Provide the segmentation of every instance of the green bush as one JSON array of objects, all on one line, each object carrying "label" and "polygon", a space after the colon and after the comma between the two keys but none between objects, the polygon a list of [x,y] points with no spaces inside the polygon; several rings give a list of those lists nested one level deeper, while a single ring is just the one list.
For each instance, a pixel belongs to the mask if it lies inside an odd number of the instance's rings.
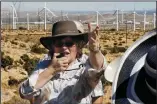
[{"label": "green bush", "polygon": [[26,61],[25,62],[23,67],[28,73],[29,76],[35,68],[39,60],[40,59],[36,58],[34,59],[30,59]]},{"label": "green bush", "polygon": [[106,55],[107,53],[107,51],[105,50],[103,50],[101,51],[103,55]]},{"label": "green bush", "polygon": [[125,52],[127,48],[125,47],[121,47],[115,46],[111,49],[111,53],[114,53]]},{"label": "green bush", "polygon": [[20,82],[16,79],[12,78],[11,77],[9,81],[8,79],[8,85],[10,86],[14,85],[18,85],[19,83]]},{"label": "green bush", "polygon": [[30,60],[29,56],[26,54],[22,54],[24,55],[20,57],[22,60],[26,62]]},{"label": "green bush", "polygon": [[115,46],[111,49],[111,53],[118,53],[119,51],[118,52],[118,48],[119,47]]},{"label": "green bush", "polygon": [[114,46],[118,44],[116,43],[114,43]]},{"label": "green bush", "polygon": [[136,41],[138,39],[135,38],[131,41]]},{"label": "green bush", "polygon": [[4,52],[1,52],[1,56],[3,57],[4,56]]},{"label": "green bush", "polygon": [[18,42],[17,42],[13,40],[12,39],[11,43],[17,45],[18,45]]},{"label": "green bush", "polygon": [[[34,70],[39,60],[39,58],[34,58],[34,59],[29,58],[29,56],[27,54],[24,54],[20,57],[21,58],[19,61],[20,64],[24,64],[23,67],[27,72],[29,76],[33,70]],[[22,61],[22,60],[24,60]],[[24,62],[23,62],[24,61]]]},{"label": "green bush", "polygon": [[31,47],[31,52],[38,53],[38,54],[47,53],[47,50],[44,48],[40,48],[38,44],[36,44]]},{"label": "green bush", "polygon": [[13,59],[9,56],[3,56],[1,60],[1,67],[6,68],[8,66],[13,65]]},{"label": "green bush", "polygon": [[108,31],[115,31],[117,30],[113,28]]}]

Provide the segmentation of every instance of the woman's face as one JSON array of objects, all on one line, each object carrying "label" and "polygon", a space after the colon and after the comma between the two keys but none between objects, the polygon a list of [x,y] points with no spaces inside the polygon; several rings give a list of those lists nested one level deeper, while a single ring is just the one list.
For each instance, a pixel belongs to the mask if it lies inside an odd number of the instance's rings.
[{"label": "woman's face", "polygon": [[65,57],[67,57],[68,60],[69,58],[69,63],[73,62],[76,58],[77,52],[78,52],[77,47],[74,41],[71,37],[66,37],[64,38],[60,38],[56,39],[53,46],[54,48],[54,53],[63,53]]}]

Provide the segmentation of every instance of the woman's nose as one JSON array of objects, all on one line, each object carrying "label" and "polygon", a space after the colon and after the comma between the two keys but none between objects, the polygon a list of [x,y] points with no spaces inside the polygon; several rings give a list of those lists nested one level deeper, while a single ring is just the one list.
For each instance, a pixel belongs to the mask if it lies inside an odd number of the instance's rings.
[{"label": "woman's nose", "polygon": [[63,44],[63,48],[62,46],[63,50],[69,49],[68,48],[68,47],[64,45]]}]

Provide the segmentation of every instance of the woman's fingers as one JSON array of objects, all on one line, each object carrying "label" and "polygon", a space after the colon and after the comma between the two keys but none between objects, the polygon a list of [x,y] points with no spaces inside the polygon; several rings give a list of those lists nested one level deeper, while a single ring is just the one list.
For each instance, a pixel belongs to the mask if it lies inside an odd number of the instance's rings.
[{"label": "woman's fingers", "polygon": [[89,21],[88,26],[88,32],[92,32],[91,23]]}]

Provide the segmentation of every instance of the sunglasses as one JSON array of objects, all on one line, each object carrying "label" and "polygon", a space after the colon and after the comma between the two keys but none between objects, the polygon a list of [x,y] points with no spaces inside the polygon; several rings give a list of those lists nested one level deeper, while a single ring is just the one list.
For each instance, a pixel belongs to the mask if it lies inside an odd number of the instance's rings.
[{"label": "sunglasses", "polygon": [[74,45],[74,41],[70,40],[72,41],[65,41],[65,42],[58,40],[59,41],[55,41],[54,45],[57,47],[61,47],[65,46],[68,47],[72,47]]}]

